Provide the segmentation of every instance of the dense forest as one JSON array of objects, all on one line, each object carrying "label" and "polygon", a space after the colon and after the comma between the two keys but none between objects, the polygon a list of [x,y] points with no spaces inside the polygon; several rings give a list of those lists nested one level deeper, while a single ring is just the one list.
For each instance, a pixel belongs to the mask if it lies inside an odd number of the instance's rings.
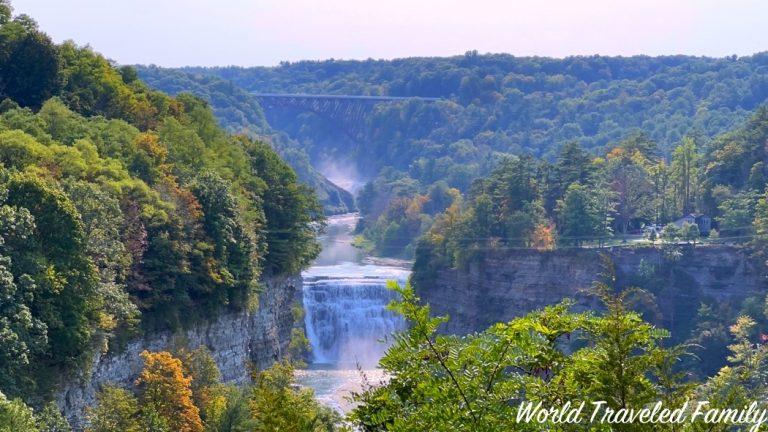
[{"label": "dense forest", "polygon": [[172,95],[183,93],[191,93],[208,102],[221,126],[231,133],[244,134],[259,140],[269,141],[275,150],[295,171],[302,182],[313,188],[327,214],[349,213],[355,209],[354,199],[351,193],[330,182],[312,165],[306,152],[298,143],[283,132],[275,130],[269,126],[257,101],[246,91],[230,82],[217,77],[199,74],[189,74],[174,70],[162,69],[157,67],[136,66],[139,77],[151,87]]},{"label": "dense forest", "polygon": [[[450,268],[465,269],[483,259],[515,249],[533,248],[546,251],[557,248],[653,246],[661,249],[659,262],[646,262],[634,271],[627,286],[615,287],[621,290],[641,290],[641,295],[630,300],[646,319],[671,330],[670,342],[686,344],[700,359],[685,366],[690,375],[706,376],[716,373],[727,357],[730,340],[725,324],[747,314],[763,325],[763,297],[748,298],[742,305],[729,305],[710,299],[695,306],[698,310],[694,320],[661,321],[658,316],[659,302],[671,293],[688,292],[690,281],[679,277],[678,266],[684,260],[696,260],[690,254],[697,244],[737,244],[746,249],[759,272],[768,274],[765,258],[768,208],[764,162],[765,144],[768,140],[768,109],[760,108],[745,124],[710,141],[700,151],[694,139],[687,138],[675,149],[669,163],[661,157],[655,144],[640,134],[620,142],[605,155],[592,157],[576,143],[568,144],[553,163],[526,157],[513,157],[502,160],[489,176],[475,181],[465,196],[457,195],[446,211],[437,215],[430,230],[417,241],[412,281],[416,287],[427,286],[436,273]],[[681,214],[709,214],[714,222],[707,232],[702,231],[696,220],[672,222]],[[622,232],[638,230],[645,224],[657,227],[641,240],[635,234],[633,243],[623,242]],[[667,223],[662,230],[655,222]]]},{"label": "dense forest", "polygon": [[[695,137],[685,137],[669,158],[663,157],[656,144],[644,135],[634,135],[618,143],[602,156],[592,156],[576,143],[568,143],[553,162],[537,160],[529,156],[504,158],[487,177],[475,180],[464,196],[442,192],[432,189],[430,194],[416,197],[427,203],[442,199],[451,203],[447,210],[437,216],[432,227],[419,243],[417,266],[431,267],[419,260],[440,260],[447,266],[464,265],[475,255],[497,248],[539,248],[599,246],[616,236],[620,239],[630,231],[638,231],[645,226],[665,224],[663,231],[647,231],[653,241],[657,236],[666,241],[698,241],[703,235],[712,240],[743,243],[752,241],[765,230],[765,224],[766,144],[768,140],[768,108],[759,108],[751,118],[738,128],[700,144]],[[677,224],[669,223],[686,214],[704,214],[713,219],[709,232],[699,232],[699,224],[693,222]]]},{"label": "dense forest", "polygon": [[[560,60],[471,53],[453,58],[285,63],[275,68],[185,68],[181,70],[119,66],[89,48],[69,42],[55,44],[28,15],[14,15],[7,0],[0,0],[0,432],[62,432],[72,430],[51,398],[62,378],[87,372],[94,353],[118,348],[130,338],[154,331],[179,329],[225,311],[257,308],[263,277],[298,273],[317,257],[325,213],[352,209],[351,197],[319,175],[320,164],[334,158],[368,175],[356,201],[363,215],[360,245],[383,255],[415,256],[413,284],[439,268],[466,267],[486,254],[512,248],[581,248],[619,244],[642,229],[665,252],[664,266],[637,271],[636,290],[618,286],[610,261],[591,290],[602,306],[594,311],[575,310],[569,300],[470,335],[452,336],[437,332],[447,317],[433,317],[410,286],[390,285],[400,296],[390,307],[410,322],[379,363],[389,377],[354,394],[355,407],[346,420],[314,399],[312,391],[298,387],[293,374],[305,348],[300,334],[282,360],[266,370],[253,370],[249,384],[224,385],[211,353],[204,349],[141,353],[143,366],[132,388],[103,387],[86,416],[88,432],[185,432],[386,430],[390,431],[611,430],[610,426],[591,423],[519,422],[520,401],[556,406],[567,401],[604,401],[606,410],[616,411],[661,402],[668,408],[684,408],[687,401],[708,400],[710,408],[737,408],[768,398],[768,310],[766,298],[749,298],[738,312],[702,304],[694,328],[662,330],[632,296],[667,286],[681,249],[702,242],[739,242],[761,266],[768,256],[768,107],[768,55],[741,58],[649,57],[577,57]],[[363,137],[344,136],[312,113],[264,113],[248,91],[435,96],[439,101],[414,100],[379,105],[368,118]],[[693,422],[684,425],[622,424],[614,430],[731,431],[734,425]],[[686,214],[711,218],[711,224],[669,223]]]},{"label": "dense forest", "polygon": [[553,163],[568,145],[576,144],[592,157],[606,154],[621,142],[637,135],[655,143],[655,156],[668,161],[684,139],[693,139],[701,152],[712,137],[736,128],[768,98],[768,55],[721,59],[683,56],[653,57],[574,57],[555,59],[469,52],[462,56],[443,58],[413,58],[393,60],[337,61],[284,63],[275,68],[191,67],[173,71],[154,69],[151,73],[165,76],[161,88],[187,88],[178,74],[182,72],[189,76],[221,78],[246,91],[440,97],[438,102],[418,100],[380,104],[367,119],[362,136],[350,137],[317,114],[293,111],[265,113],[270,126],[289,135],[316,165],[328,163],[371,175],[358,175],[358,181],[369,183],[358,196],[358,206],[365,219],[359,230],[365,239],[360,243],[377,254],[412,257],[416,247],[413,240],[428,230],[435,215],[451,205],[454,189],[467,194],[475,178],[489,174],[506,155],[527,155]]},{"label": "dense forest", "polygon": [[318,254],[317,233],[324,228],[322,209],[311,189],[298,181],[295,173],[266,143],[241,135],[230,135],[220,128],[207,103],[187,93],[172,97],[146,87],[132,67],[118,67],[90,49],[70,42],[55,45],[28,15],[13,16],[9,3],[0,2],[0,388],[4,399],[19,397],[38,406],[47,399],[61,376],[88,366],[95,352],[119,345],[123,339],[153,329],[174,329],[223,311],[257,307],[261,276],[297,273]]}]

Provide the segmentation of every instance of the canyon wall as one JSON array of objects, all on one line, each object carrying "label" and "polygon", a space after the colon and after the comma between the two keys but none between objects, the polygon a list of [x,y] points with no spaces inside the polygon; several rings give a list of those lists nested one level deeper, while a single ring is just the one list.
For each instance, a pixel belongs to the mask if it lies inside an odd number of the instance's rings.
[{"label": "canyon wall", "polygon": [[155,351],[172,350],[184,347],[192,349],[205,345],[211,351],[225,382],[244,383],[248,378],[250,362],[261,368],[266,368],[283,356],[289,343],[293,320],[291,308],[296,298],[296,293],[301,291],[302,281],[300,277],[270,278],[263,281],[264,290],[259,297],[258,310],[223,314],[211,321],[200,323],[190,329],[173,332],[162,332],[148,335],[130,342],[118,352],[98,355],[94,357],[90,370],[86,375],[70,380],[62,385],[62,389],[57,395],[57,403],[76,430],[82,429],[85,408],[94,404],[97,391],[107,383],[125,387],[131,387],[144,365],[139,355],[144,350]]},{"label": "canyon wall", "polygon": [[419,296],[431,306],[434,314],[448,314],[452,320],[442,328],[443,332],[461,334],[483,330],[495,322],[505,321],[567,298],[576,300],[576,310],[599,307],[599,301],[587,291],[603,271],[601,254],[606,254],[613,262],[619,287],[634,286],[643,273],[653,273],[655,289],[653,293],[662,315],[662,323],[669,327],[692,322],[701,302],[727,302],[737,305],[745,298],[754,295],[766,296],[765,283],[758,270],[745,251],[731,246],[687,246],[678,248],[680,254],[673,260],[659,248],[648,247],[604,249],[574,249],[547,251],[525,250],[508,250],[491,254],[463,269],[432,269],[430,275],[414,273],[414,284]]}]

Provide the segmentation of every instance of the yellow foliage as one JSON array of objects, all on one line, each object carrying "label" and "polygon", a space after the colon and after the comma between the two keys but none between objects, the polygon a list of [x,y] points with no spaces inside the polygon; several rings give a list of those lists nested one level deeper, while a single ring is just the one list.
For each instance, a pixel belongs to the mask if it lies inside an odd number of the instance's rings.
[{"label": "yellow foliage", "polygon": [[531,245],[534,249],[543,250],[550,250],[554,249],[555,245],[554,226],[545,224],[538,224],[532,234]]},{"label": "yellow foliage", "polygon": [[142,402],[144,406],[150,406],[161,416],[165,419],[172,430],[180,432],[203,432],[203,426],[200,416],[199,410],[192,401],[191,378],[184,375],[181,361],[167,352],[152,353],[145,351],[140,354],[144,361],[144,369],[135,383],[142,388]]},{"label": "yellow foliage", "polygon": [[425,195],[418,195],[410,200],[406,208],[405,213],[407,218],[413,220],[418,219],[422,211],[423,205],[429,201],[429,197]]},{"label": "yellow foliage", "polygon": [[142,133],[137,136],[134,142],[136,149],[145,151],[157,164],[159,164],[165,161],[168,155],[168,150],[161,144],[157,135],[153,133],[148,132],[146,133]]},{"label": "yellow foliage", "polygon": [[605,157],[609,160],[624,157],[625,153],[625,149],[621,147],[614,147]]}]

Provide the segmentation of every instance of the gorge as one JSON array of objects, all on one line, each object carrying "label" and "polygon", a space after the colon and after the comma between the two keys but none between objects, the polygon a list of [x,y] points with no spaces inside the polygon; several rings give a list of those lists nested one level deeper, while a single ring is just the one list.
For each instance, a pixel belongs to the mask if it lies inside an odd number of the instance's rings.
[{"label": "gorge", "polygon": [[302,301],[305,313],[305,331],[310,343],[310,364],[307,370],[299,371],[299,382],[314,389],[319,399],[337,410],[346,411],[350,406],[345,399],[351,391],[359,391],[363,370],[369,377],[378,375],[377,363],[384,354],[393,333],[404,328],[405,323],[401,316],[387,310],[386,305],[395,298],[395,293],[387,288],[387,281],[395,281],[402,285],[406,283],[410,273],[403,262],[398,266],[373,262],[360,251],[352,246],[352,232],[359,217],[356,213],[330,217],[327,233],[320,238],[323,250],[312,266],[302,273],[303,279]]}]

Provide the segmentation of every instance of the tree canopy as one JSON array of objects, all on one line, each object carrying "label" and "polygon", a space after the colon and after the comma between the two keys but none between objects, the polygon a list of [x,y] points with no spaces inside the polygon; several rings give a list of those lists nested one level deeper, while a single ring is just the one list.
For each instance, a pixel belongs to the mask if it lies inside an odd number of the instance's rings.
[{"label": "tree canopy", "polygon": [[85,367],[93,352],[117,346],[122,339],[146,330],[175,328],[229,309],[241,309],[254,304],[262,275],[295,273],[307,266],[319,251],[315,236],[323,227],[323,213],[313,192],[301,184],[290,167],[265,143],[243,135],[233,136],[220,128],[207,103],[187,93],[172,97],[146,86],[131,67],[117,67],[99,54],[73,43],[53,44],[28,16],[13,16],[9,4],[3,2],[0,34],[0,268],[0,389],[10,397],[46,397],[60,372]]}]

